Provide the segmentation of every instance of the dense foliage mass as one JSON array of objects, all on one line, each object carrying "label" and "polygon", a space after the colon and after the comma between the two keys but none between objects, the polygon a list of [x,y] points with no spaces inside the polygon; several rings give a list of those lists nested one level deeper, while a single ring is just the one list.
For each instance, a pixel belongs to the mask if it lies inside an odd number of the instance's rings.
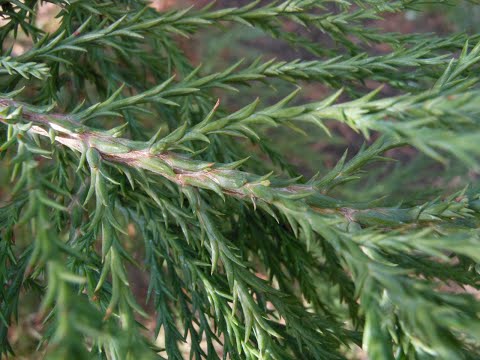
[{"label": "dense foliage mass", "polygon": [[[478,359],[480,355],[480,303],[474,296],[479,283],[480,241],[480,188],[476,177],[480,156],[479,36],[388,33],[367,24],[387,14],[414,8],[423,1],[286,0],[222,9],[215,6],[159,12],[143,1],[48,1],[58,6],[58,28],[45,33],[34,22],[40,1],[1,1],[0,39],[3,50],[0,60],[0,177],[9,181],[0,192],[0,350],[7,357],[17,352],[8,331],[28,317],[38,341],[31,348],[51,359],[186,359],[354,359],[362,350],[371,359]],[[222,25],[226,32],[232,24],[255,28],[299,50],[306,60],[261,59],[234,63],[217,72],[204,70],[212,59],[202,59],[204,66],[197,66],[183,53],[199,30]],[[297,177],[280,144],[269,138],[269,127],[287,127],[295,139],[304,126],[317,126],[329,133],[334,123],[344,123],[366,139],[358,153],[339,155],[337,164],[308,179]],[[331,94],[310,102],[297,100],[298,90],[274,102],[257,100],[233,110],[221,101],[234,91],[238,100],[273,80],[293,84],[318,83],[328,86]],[[409,162],[394,166],[386,160],[401,153],[403,148],[415,148]],[[312,41],[307,31],[288,31],[288,24],[324,33],[324,42]],[[149,279],[144,289],[138,283],[144,274]],[[371,52],[377,44],[389,52]],[[23,42],[23,51],[14,50]]]}]

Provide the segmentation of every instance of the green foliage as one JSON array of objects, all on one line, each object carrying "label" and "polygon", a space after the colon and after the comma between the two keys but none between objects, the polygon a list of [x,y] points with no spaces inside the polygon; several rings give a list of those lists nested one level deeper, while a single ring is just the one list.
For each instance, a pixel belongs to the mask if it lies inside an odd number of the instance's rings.
[{"label": "green foliage", "polygon": [[[17,351],[8,333],[28,314],[37,328],[38,352],[50,359],[184,359],[354,359],[360,348],[372,359],[477,359],[480,355],[480,303],[472,292],[479,290],[480,236],[479,143],[480,139],[479,36],[459,34],[445,36],[389,33],[366,25],[367,21],[422,5],[422,1],[291,0],[271,2],[253,2],[245,7],[192,9],[157,12],[144,1],[49,1],[59,7],[58,28],[46,34],[35,23],[40,1],[3,1],[0,37],[4,50],[0,60],[0,181],[9,182],[0,188],[0,352],[8,357]],[[191,44],[200,29],[220,25],[226,32],[232,23],[255,28],[308,54],[308,60],[263,59],[238,61],[218,72],[206,72],[187,57],[179,43]],[[365,144],[354,156],[339,155],[337,164],[308,179],[293,176],[287,154],[268,137],[270,127],[285,127],[296,140],[307,126],[317,126],[335,139],[334,123],[349,127],[365,138]],[[331,94],[311,102],[299,100],[300,88],[277,102],[259,99],[231,110],[221,100],[233,93],[235,98],[256,92],[256,85],[274,81],[298,85],[306,83],[326,85]],[[314,41],[300,31],[286,31],[285,22],[327,34],[332,46]],[[408,165],[400,162],[394,169],[389,159],[412,147],[418,149]],[[12,50],[21,37],[31,43],[21,55]],[[388,53],[371,55],[374,44],[389,46]],[[41,299],[41,306],[31,308],[29,299]],[[460,173],[461,183],[447,186]],[[376,90],[368,90],[368,82],[374,82]],[[139,279],[148,279],[144,290]]]}]

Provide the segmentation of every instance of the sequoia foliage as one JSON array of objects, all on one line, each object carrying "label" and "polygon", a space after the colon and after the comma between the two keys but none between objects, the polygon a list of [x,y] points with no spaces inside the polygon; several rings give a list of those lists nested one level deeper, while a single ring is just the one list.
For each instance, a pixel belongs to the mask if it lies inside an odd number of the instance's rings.
[{"label": "sequoia foliage", "polygon": [[[368,24],[389,13],[420,10],[421,0],[315,0],[255,1],[243,7],[222,8],[211,6],[159,12],[141,0],[96,1],[66,0],[47,1],[58,7],[58,28],[46,33],[35,24],[40,1],[1,1],[0,114],[0,172],[7,181],[0,193],[0,351],[8,357],[16,353],[8,332],[29,315],[38,337],[37,352],[49,359],[226,359],[354,359],[361,349],[371,359],[478,359],[480,355],[480,303],[474,293],[480,286],[480,189],[477,175],[480,157],[480,36],[389,33]],[[299,60],[275,59],[239,60],[218,71],[205,70],[213,59],[202,59],[202,66],[184,54],[201,30],[217,26],[228,32],[233,24],[254,28],[299,51]],[[335,166],[323,167],[312,178],[298,177],[283,147],[268,130],[284,126],[292,139],[301,137],[303,128],[317,126],[335,139],[334,123],[343,123],[365,138],[365,145],[339,156]],[[260,99],[238,106],[261,85],[274,82],[300,86],[294,93],[274,101]],[[326,85],[330,93],[309,101],[298,96],[302,84]],[[307,31],[289,31],[286,22],[302,29],[322,32],[324,41],[313,41]],[[404,149],[410,149],[408,159],[391,165]],[[221,99],[229,97],[240,101],[227,107]],[[27,43],[23,52],[13,50],[18,43]],[[145,288],[138,284],[140,278],[148,278]],[[377,44],[389,50],[379,54]],[[41,298],[41,306],[30,304]]]}]

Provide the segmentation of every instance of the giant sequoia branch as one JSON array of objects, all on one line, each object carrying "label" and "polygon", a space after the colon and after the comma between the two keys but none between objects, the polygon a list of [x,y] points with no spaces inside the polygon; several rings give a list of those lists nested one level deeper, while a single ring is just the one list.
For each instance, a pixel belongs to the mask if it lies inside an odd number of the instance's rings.
[{"label": "giant sequoia branch", "polygon": [[[320,215],[339,215],[346,220],[363,224],[390,228],[420,221],[436,221],[442,216],[453,218],[470,211],[467,197],[455,201],[451,199],[439,206],[435,203],[409,208],[373,208],[366,204],[353,203],[328,196],[319,192],[319,185],[323,181],[301,184],[290,181],[271,180],[269,175],[261,176],[235,169],[242,163],[223,164],[194,160],[171,151],[157,153],[151,149],[151,144],[116,137],[77,123],[69,115],[39,113],[29,110],[23,110],[25,105],[9,99],[0,99],[0,106],[4,107],[0,122],[7,124],[12,122],[11,116],[5,115],[13,108],[17,109],[16,121],[22,120],[33,124],[28,131],[51,139],[53,130],[55,142],[84,154],[88,151],[95,151],[103,159],[110,162],[125,165],[133,169],[143,169],[164,177],[180,186],[191,186],[213,191],[223,198],[229,196],[250,200],[255,207],[260,207],[276,217],[270,206],[278,209],[283,213],[291,212],[301,214],[307,219],[310,224],[319,223],[315,219]],[[367,161],[374,160],[387,150],[402,143],[395,142],[374,148]]]},{"label": "giant sequoia branch", "polygon": [[[23,110],[20,117],[25,121],[33,123],[31,128],[27,131],[51,138],[50,129],[55,132],[55,141],[71,149],[82,153],[90,149],[95,149],[103,159],[116,163],[124,164],[134,168],[148,170],[164,177],[182,186],[188,185],[216,191],[217,193],[256,200],[269,202],[273,200],[276,194],[288,198],[301,198],[309,196],[316,191],[314,186],[298,184],[286,186],[272,187],[270,180],[260,176],[241,171],[235,170],[236,164],[219,164],[203,161],[193,160],[170,151],[155,154],[151,150],[149,144],[111,136],[107,135],[103,132],[94,130],[77,123],[67,115],[53,114],[41,114]],[[345,203],[327,196],[323,196],[327,208],[340,208]],[[0,99],[0,106],[13,106],[17,108],[23,105],[12,100]],[[0,120],[7,125],[9,120],[2,116]]]}]

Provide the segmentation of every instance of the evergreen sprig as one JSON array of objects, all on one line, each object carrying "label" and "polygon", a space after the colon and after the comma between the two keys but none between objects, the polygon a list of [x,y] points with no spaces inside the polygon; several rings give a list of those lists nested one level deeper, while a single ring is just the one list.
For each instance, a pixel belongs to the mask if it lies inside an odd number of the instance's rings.
[{"label": "evergreen sprig", "polygon": [[[253,2],[243,7],[190,9],[158,12],[142,1],[50,1],[58,7],[59,27],[47,34],[35,22],[39,1],[3,2],[0,38],[5,50],[23,33],[31,44],[22,55],[6,50],[0,58],[0,164],[11,185],[0,187],[0,352],[7,357],[19,350],[9,335],[29,311],[38,337],[37,350],[48,358],[167,359],[353,359],[360,348],[372,359],[476,359],[480,354],[480,306],[475,294],[479,290],[480,235],[480,188],[477,184],[480,100],[478,35],[455,34],[446,37],[384,33],[365,24],[366,20],[379,19],[386,13],[418,8],[422,1],[311,1]],[[265,33],[311,53],[308,60],[241,60],[211,74],[190,60],[179,45],[178,35],[189,38],[202,29],[232,23],[261,29]],[[365,138],[365,144],[351,157],[346,150],[335,165],[307,180],[282,173],[291,166],[281,146],[272,149],[267,141],[269,128],[284,126],[293,138],[312,124],[332,136],[332,123],[343,123]],[[327,85],[333,92],[310,103],[300,99],[299,88],[279,101],[256,100],[233,110],[222,101],[230,95],[256,95],[256,85],[276,80],[298,85],[305,81]],[[413,146],[431,162],[417,154],[424,171],[437,171],[439,180],[450,180],[447,170],[456,166],[471,183],[433,189],[422,172],[402,164],[388,177],[392,157]],[[319,44],[300,32],[288,32],[283,25],[288,21],[327,33],[334,45]],[[373,56],[369,44],[388,43],[392,51]],[[395,90],[387,96],[380,86],[372,92],[365,84],[368,80]],[[29,299],[41,299],[40,307],[31,308]],[[376,185],[362,193],[363,181]],[[404,183],[410,182],[421,188],[414,191]]]}]

